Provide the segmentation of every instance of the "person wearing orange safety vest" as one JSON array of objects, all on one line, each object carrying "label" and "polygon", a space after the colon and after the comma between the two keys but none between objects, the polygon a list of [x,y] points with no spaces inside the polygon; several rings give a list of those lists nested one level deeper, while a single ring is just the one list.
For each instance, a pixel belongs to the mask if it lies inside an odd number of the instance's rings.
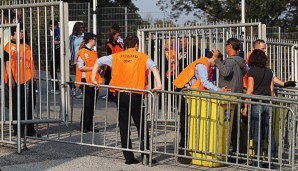
[{"label": "person wearing orange safety vest", "polygon": [[[117,42],[118,38],[120,35],[120,34],[119,30],[116,30],[112,28],[109,33],[109,39],[106,43],[106,55],[109,55],[124,51],[123,50],[122,45]],[[111,78],[111,70],[112,68],[108,66],[105,66],[104,78],[105,80],[105,85],[109,85]],[[114,97],[113,93],[112,93],[109,88],[108,97],[108,101],[114,101]],[[102,99],[106,99],[107,97],[108,96],[103,96]]]},{"label": "person wearing orange safety vest", "polygon": [[[92,80],[94,84],[99,84],[95,79],[95,75],[98,71],[99,67],[103,65],[107,65],[113,67],[111,74],[111,80],[109,85],[127,88],[131,88],[145,90],[147,80],[148,70],[151,70],[155,79],[156,83],[156,87],[153,89],[156,90],[161,89],[161,82],[159,72],[156,65],[148,55],[138,51],[139,47],[139,40],[137,36],[133,35],[128,35],[125,40],[124,43],[128,49],[122,52],[116,53],[111,55],[98,58],[93,68],[92,75]],[[144,142],[145,122],[146,114],[142,111],[143,99],[144,93],[140,92],[125,90],[119,90],[115,92],[116,104],[119,109],[119,122],[121,141],[122,148],[127,149],[132,149],[132,143],[130,137],[129,122],[131,116],[136,126],[140,141],[140,148],[143,149],[146,143],[146,147],[145,151],[149,149],[149,132],[146,128],[146,142]],[[125,160],[125,164],[135,164],[140,161],[136,160],[132,151],[123,151],[124,156]],[[142,158],[148,158],[148,154],[142,154]],[[155,160],[151,160],[152,163],[156,162]]]},{"label": "person wearing orange safety vest", "polygon": [[[96,40],[96,35],[92,33],[85,33],[84,36],[83,42],[81,43],[81,47],[76,57],[77,64],[76,71],[76,82],[79,82],[92,83],[91,78],[93,65],[96,63],[96,58],[97,60],[98,56],[97,52],[93,50],[93,48],[96,44],[97,38]],[[87,133],[90,131],[99,132],[98,128],[93,130],[93,126],[94,106],[95,105],[94,96],[96,95],[98,94],[98,89],[96,92],[94,87],[86,85],[84,90],[84,88],[83,87],[82,91],[84,95],[84,107],[82,115],[83,115],[83,121],[81,121],[81,129],[83,129],[83,133]],[[102,79],[101,78],[100,73],[96,73],[96,74],[95,78],[97,82],[102,83]],[[96,100],[97,100],[97,96],[96,96]]]},{"label": "person wearing orange safety vest", "polygon": [[[17,32],[16,27],[11,27],[11,34],[13,37],[11,41],[5,45],[4,50],[4,56],[5,66],[4,79],[9,88],[12,92],[12,110],[13,120],[17,120],[17,114],[19,110],[21,119],[22,120],[32,120],[32,114],[34,109],[36,97],[35,91],[36,89],[36,84],[34,80],[36,73],[33,58],[31,54],[30,46],[23,41],[24,36],[22,27],[20,28],[20,32],[19,36],[20,40],[20,45],[18,50],[16,39],[17,39]],[[25,125],[21,123],[21,128],[20,133],[21,137],[28,136],[36,136],[36,131],[33,124],[27,124],[27,131],[25,134]],[[18,134],[17,125],[13,125],[14,133],[15,137]],[[18,52],[20,55],[20,61],[18,61],[18,56],[17,58]],[[18,94],[18,85],[19,87],[20,94]],[[18,104],[18,96],[19,95],[20,99]],[[19,73],[18,70],[18,65],[19,67]]]},{"label": "person wearing orange safety vest", "polygon": [[[220,88],[216,86],[212,83],[212,67],[216,65],[214,61],[212,52],[208,52],[207,57],[202,57],[196,60],[187,66],[178,76],[173,82],[173,84],[177,87],[176,91],[179,91],[184,88],[192,88],[202,90],[225,91],[231,91],[225,87]],[[183,148],[179,150],[179,154],[183,155],[184,150],[183,149],[186,148],[186,145],[188,141],[187,138],[187,132],[189,131],[184,129],[188,127],[188,122],[187,124],[188,119],[185,115],[185,100],[181,100],[180,127],[180,135],[181,133],[179,147]],[[186,164],[190,163],[190,160],[185,158],[179,158],[178,161],[184,164]]]},{"label": "person wearing orange safety vest", "polygon": [[[292,80],[286,81],[284,82],[274,75],[273,74],[273,79],[275,84],[282,87],[296,87],[296,81],[290,81]],[[253,42],[253,49],[259,49],[266,53],[266,45],[265,41],[261,39],[258,39]],[[243,84],[244,90],[247,90],[248,82],[248,74],[246,73],[243,78]],[[249,69],[248,65],[250,56],[252,52],[253,51],[249,51],[247,54],[247,57],[245,63],[247,65],[246,69],[247,73]]]}]

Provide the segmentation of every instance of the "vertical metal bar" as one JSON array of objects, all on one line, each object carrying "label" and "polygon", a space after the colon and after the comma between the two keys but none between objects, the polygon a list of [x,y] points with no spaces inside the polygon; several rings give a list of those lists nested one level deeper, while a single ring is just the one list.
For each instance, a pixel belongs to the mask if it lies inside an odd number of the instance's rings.
[{"label": "vertical metal bar", "polygon": [[127,11],[127,7],[123,8],[125,9],[125,16],[124,14],[125,18],[125,37],[127,37],[128,33],[128,19],[127,15],[128,15]]},{"label": "vertical metal bar", "polygon": [[[17,138],[18,153],[21,153],[21,125],[20,120],[21,122],[20,109],[20,105],[21,107],[20,100],[20,74],[17,74],[17,84],[14,86],[17,86],[17,118]],[[20,61],[20,23],[17,24],[16,34],[17,40],[16,39],[17,47],[17,61]],[[17,62],[17,73],[20,73],[20,64],[21,63]]]},{"label": "vertical metal bar", "polygon": [[61,84],[60,88],[61,94],[61,100],[60,109],[61,107],[60,113],[58,117],[60,118],[61,117],[63,121],[65,121],[66,109],[67,108],[66,103],[66,97],[65,99],[66,93],[65,89],[66,91],[65,83],[66,85],[65,78],[65,73],[64,73],[66,68],[65,67],[65,57],[64,59],[65,53],[65,49],[64,51],[65,46],[65,42],[63,39],[65,38],[64,19],[64,10],[63,1],[61,1],[59,5],[59,9],[60,29],[60,66],[60,73]]}]

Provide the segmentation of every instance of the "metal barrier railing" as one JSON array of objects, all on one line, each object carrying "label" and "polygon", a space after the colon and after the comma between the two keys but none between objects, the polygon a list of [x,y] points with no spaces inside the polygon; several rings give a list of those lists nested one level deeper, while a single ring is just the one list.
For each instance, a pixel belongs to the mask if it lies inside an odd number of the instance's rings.
[{"label": "metal barrier railing", "polygon": [[[177,110],[174,111],[175,119],[170,122],[166,121],[157,123],[156,119],[154,124],[154,153],[173,156],[186,159],[190,159],[193,164],[216,167],[223,164],[236,165],[252,168],[261,168],[266,167],[271,168],[277,168],[282,170],[286,168],[295,169],[295,163],[297,156],[295,152],[295,144],[297,144],[295,138],[297,130],[295,129],[296,125],[296,112],[298,103],[295,99],[291,99],[282,97],[270,97],[230,93],[217,93],[215,92],[186,89],[181,92],[158,91],[162,94],[174,96],[178,103],[174,104]],[[241,116],[241,104],[248,103],[249,108],[259,106],[265,107],[267,109],[267,135],[267,139],[275,139],[277,152],[273,154],[270,149],[267,153],[261,153],[257,154],[253,151],[262,149],[260,144],[265,146],[269,149],[274,146],[273,140],[268,143],[259,143],[253,150],[253,146],[252,142],[268,142],[263,140],[261,134],[261,128],[257,132],[253,131],[254,135],[258,135],[257,139],[251,137],[252,131],[250,130],[252,126],[256,127],[256,123],[260,127],[261,123],[259,120],[255,121],[256,114],[249,109],[247,123],[243,123],[244,119]],[[237,124],[235,138],[236,136],[237,147],[233,151],[230,147],[232,124],[232,120],[242,124]],[[182,108],[183,100],[187,104],[183,112]],[[245,99],[256,99],[252,101],[245,101]],[[186,117],[181,120],[184,111]],[[257,113],[257,116],[263,116],[263,114]],[[241,129],[246,126],[245,132]],[[186,123],[181,125],[182,121]],[[284,126],[287,121],[287,127]],[[232,118],[236,116],[236,120]]]},{"label": "metal barrier railing", "polygon": [[[42,137],[31,137],[29,138],[51,141],[75,144],[97,147],[107,149],[121,150],[127,152],[136,152],[142,154],[143,163],[151,165],[152,157],[152,147],[150,147],[152,144],[153,134],[148,134],[153,132],[153,124],[154,113],[152,109],[154,108],[154,95],[151,91],[110,86],[100,85],[99,90],[91,84],[80,82],[67,82],[67,86],[71,86],[79,84],[83,94],[83,99],[75,99],[73,95],[70,95],[71,107],[70,113],[66,117],[65,123],[40,124],[39,126]],[[126,132],[122,132],[124,127],[120,128],[125,122],[119,112],[123,110],[123,93],[125,94],[128,107],[127,108],[127,123],[128,127]],[[107,97],[105,101],[97,101],[99,94],[108,94],[109,89],[115,89],[117,93],[115,93],[116,99],[112,102],[108,101]],[[89,122],[90,125],[85,129],[87,123],[86,118],[90,117],[93,119]],[[125,134],[127,138],[121,140],[121,135]],[[137,104],[140,104],[138,114],[136,111]],[[94,102],[90,103],[90,95],[91,94]],[[86,111],[91,112],[93,111],[93,114],[88,113]],[[90,110],[91,105],[94,110]],[[151,120],[147,120],[147,118],[152,118]],[[139,121],[135,120],[139,117]],[[132,126],[132,123],[137,126]],[[141,125],[138,128],[137,125]],[[86,117],[89,114],[90,116]]]}]

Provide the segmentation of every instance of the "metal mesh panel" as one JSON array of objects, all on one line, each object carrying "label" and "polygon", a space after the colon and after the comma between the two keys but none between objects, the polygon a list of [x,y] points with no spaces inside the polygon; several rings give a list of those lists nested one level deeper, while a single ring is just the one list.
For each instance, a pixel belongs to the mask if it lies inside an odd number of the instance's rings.
[{"label": "metal mesh panel", "polygon": [[141,23],[141,18],[139,14],[138,14],[134,11],[130,11],[128,8],[124,7],[107,7],[103,8],[98,8],[97,11],[97,22],[98,28],[97,32],[100,37],[99,41],[98,42],[98,47],[99,53],[103,55],[105,54],[105,50],[104,45],[108,38],[108,33],[110,29],[113,24],[117,24],[121,27],[120,28],[121,37],[124,38],[128,35],[131,34],[136,34],[137,32],[138,27]]},{"label": "metal mesh panel", "polygon": [[91,24],[90,19],[91,18],[90,13],[90,3],[69,3],[69,21],[82,21],[84,23],[86,32],[87,31],[90,31]]}]

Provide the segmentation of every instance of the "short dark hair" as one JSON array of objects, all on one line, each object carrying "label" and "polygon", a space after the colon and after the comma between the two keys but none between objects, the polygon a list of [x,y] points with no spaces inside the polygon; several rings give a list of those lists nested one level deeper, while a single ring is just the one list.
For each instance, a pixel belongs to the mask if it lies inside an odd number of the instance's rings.
[{"label": "short dark hair", "polygon": [[[14,36],[15,31],[16,33],[17,27],[16,26],[12,26],[11,29],[11,36]],[[23,27],[21,23],[20,26],[20,31],[23,30]]]},{"label": "short dark hair", "polygon": [[256,50],[253,50],[250,56],[249,61],[248,63],[249,67],[255,66],[256,67],[260,67],[262,68],[267,67],[267,63],[268,59],[267,55],[263,51],[259,49],[254,49]]},{"label": "short dark hair", "polygon": [[125,44],[127,48],[134,48],[136,44],[139,44],[139,40],[137,36],[133,35],[130,35],[126,37],[124,41],[124,45]]},{"label": "short dark hair", "polygon": [[50,20],[48,24],[50,25],[57,26],[58,28],[59,24],[58,26],[58,21],[56,20]]},{"label": "short dark hair", "polygon": [[258,43],[258,45],[262,43],[265,43],[265,41],[261,39],[258,39],[253,42],[253,46],[254,50],[256,46]]},{"label": "short dark hair", "polygon": [[240,41],[236,38],[229,38],[226,43],[232,45],[233,50],[238,51],[240,50]]}]

